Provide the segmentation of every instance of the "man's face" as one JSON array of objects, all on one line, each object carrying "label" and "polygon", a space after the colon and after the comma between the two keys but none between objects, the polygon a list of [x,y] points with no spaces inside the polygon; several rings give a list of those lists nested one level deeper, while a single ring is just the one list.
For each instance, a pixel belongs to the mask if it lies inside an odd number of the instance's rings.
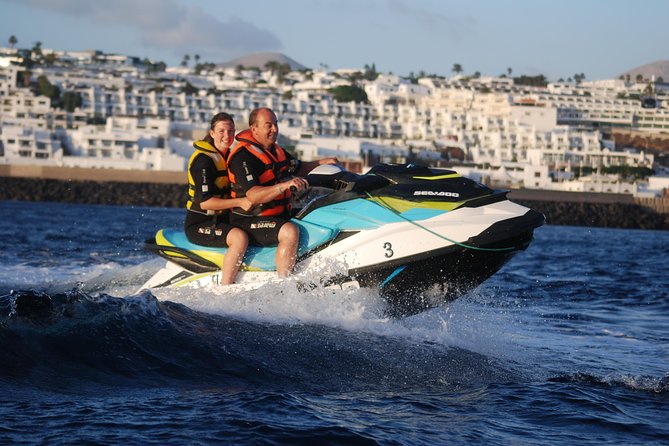
[{"label": "man's face", "polygon": [[256,121],[251,127],[251,131],[254,138],[265,148],[269,148],[276,142],[278,135],[278,130],[277,117],[272,111],[262,110],[257,114]]},{"label": "man's face", "polygon": [[223,153],[231,146],[234,141],[235,132],[235,128],[234,123],[227,121],[218,121],[212,130],[210,130],[210,135],[213,139],[215,147],[222,153]]}]

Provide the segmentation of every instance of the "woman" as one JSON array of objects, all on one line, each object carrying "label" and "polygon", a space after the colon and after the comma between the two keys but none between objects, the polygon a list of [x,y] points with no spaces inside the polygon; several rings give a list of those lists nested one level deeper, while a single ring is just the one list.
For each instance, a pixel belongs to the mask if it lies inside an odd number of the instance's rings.
[{"label": "woman", "polygon": [[209,131],[204,140],[194,142],[195,151],[190,158],[188,165],[189,197],[185,222],[185,233],[190,242],[201,245],[216,247],[229,247],[221,266],[221,284],[233,284],[248,245],[248,235],[242,230],[229,224],[229,210],[238,206],[247,211],[252,208],[252,203],[246,198],[231,198],[226,159],[235,135],[235,125],[232,116],[226,113],[218,113],[212,118]]}]

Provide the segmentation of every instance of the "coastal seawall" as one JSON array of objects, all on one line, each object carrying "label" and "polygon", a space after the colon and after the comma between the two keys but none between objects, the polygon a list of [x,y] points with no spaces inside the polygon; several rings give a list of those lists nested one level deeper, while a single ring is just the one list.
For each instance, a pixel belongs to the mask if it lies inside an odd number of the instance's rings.
[{"label": "coastal seawall", "polygon": [[[0,200],[47,201],[111,205],[162,207],[184,207],[187,199],[187,180],[185,172],[149,172],[70,168],[44,168],[29,166],[0,166]],[[513,201],[532,208],[544,214],[548,224],[637,229],[669,229],[669,214],[659,212],[651,206],[635,201],[633,197],[628,195],[547,191],[521,189],[509,191],[509,198]]]}]

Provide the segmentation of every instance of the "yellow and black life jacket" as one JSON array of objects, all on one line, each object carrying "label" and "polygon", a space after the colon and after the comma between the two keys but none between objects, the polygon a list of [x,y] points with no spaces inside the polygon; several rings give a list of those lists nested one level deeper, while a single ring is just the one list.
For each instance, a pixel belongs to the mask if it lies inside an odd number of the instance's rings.
[{"label": "yellow and black life jacket", "polygon": [[[230,152],[227,163],[231,163],[232,158],[242,150],[246,150],[258,158],[264,164],[265,169],[258,179],[260,186],[270,186],[278,184],[282,179],[288,176],[289,160],[285,152],[278,144],[274,144],[275,155],[264,149],[255,139],[252,135],[250,130],[247,129],[239,133],[236,137],[238,143]],[[279,215],[290,210],[290,201],[291,191],[288,189],[282,193],[278,195],[271,201],[255,207],[253,211],[246,212],[239,208],[235,208],[235,213],[246,215],[274,216]],[[234,174],[230,172],[229,177],[231,184],[231,195],[233,198],[246,196],[244,192],[237,183]]]},{"label": "yellow and black life jacket", "polygon": [[200,155],[206,155],[212,160],[216,169],[216,176],[214,182],[215,190],[210,192],[214,195],[221,198],[228,198],[230,189],[230,181],[228,177],[227,161],[225,156],[218,151],[213,145],[206,141],[201,140],[193,143],[195,150],[189,159],[188,166],[189,198],[187,204],[187,209],[191,211],[202,213],[210,215],[221,213],[223,211],[209,211],[201,209],[196,193],[196,186],[190,170],[195,158]]}]

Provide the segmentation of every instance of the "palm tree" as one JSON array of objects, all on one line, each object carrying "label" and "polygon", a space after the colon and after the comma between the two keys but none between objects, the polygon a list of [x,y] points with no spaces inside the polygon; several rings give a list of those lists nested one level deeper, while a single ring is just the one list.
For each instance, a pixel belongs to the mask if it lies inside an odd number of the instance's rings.
[{"label": "palm tree", "polygon": [[513,71],[511,67],[508,67],[507,70],[508,75],[510,78],[512,74],[512,70]]},{"label": "palm tree", "polygon": [[40,58],[42,55],[42,48],[41,50],[42,42],[40,41],[36,41],[32,49],[32,51],[37,58]]},{"label": "palm tree", "polygon": [[577,84],[580,84],[586,77],[584,73],[577,73],[574,75],[574,79]]},{"label": "palm tree", "polygon": [[194,56],[194,60],[196,65],[198,64],[200,59],[200,55],[199,54],[195,54]]},{"label": "palm tree", "polygon": [[462,65],[458,63],[454,63],[452,70],[454,72],[458,75],[463,71]]},{"label": "palm tree", "polygon": [[273,74],[277,71],[279,70],[280,63],[277,61],[272,60],[265,63],[264,68],[269,71]]},{"label": "palm tree", "polygon": [[11,35],[8,40],[8,42],[11,48],[13,49],[17,43],[18,41],[15,35]]},{"label": "palm tree", "polygon": [[185,54],[183,57],[181,64],[182,67],[187,67],[190,60],[190,56],[189,54]]}]

